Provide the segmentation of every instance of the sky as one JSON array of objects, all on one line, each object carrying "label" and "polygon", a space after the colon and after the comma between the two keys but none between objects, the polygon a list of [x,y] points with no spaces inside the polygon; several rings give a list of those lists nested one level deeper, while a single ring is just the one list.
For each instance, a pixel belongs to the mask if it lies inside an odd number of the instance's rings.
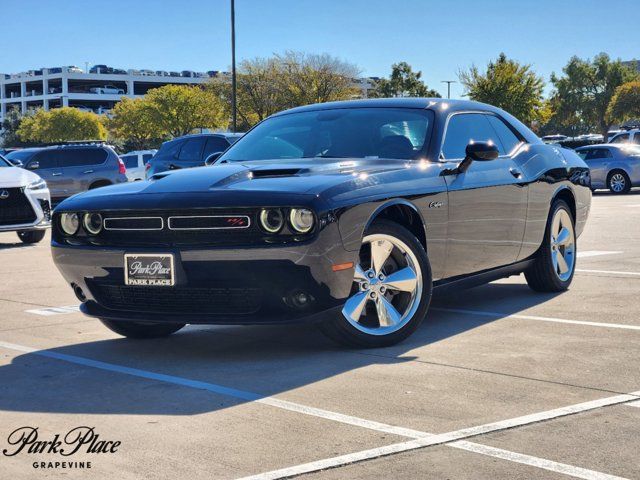
[{"label": "sky", "polygon": [[[593,0],[439,0],[236,0],[236,59],[264,57],[290,50],[330,54],[357,65],[363,76],[388,76],[393,62],[406,61],[422,73],[428,86],[446,94],[446,86],[441,80],[457,80],[457,72],[474,64],[482,68],[501,52],[532,67],[547,80],[552,72],[559,72],[573,54],[585,58],[604,52],[615,58],[640,59],[639,11],[636,0],[620,0],[609,3]],[[106,64],[116,68],[164,70],[228,70],[230,66],[230,0],[0,0],[3,27],[0,39],[0,72],[11,73],[42,67]],[[458,98],[464,93],[460,84],[453,84],[451,97]]]}]

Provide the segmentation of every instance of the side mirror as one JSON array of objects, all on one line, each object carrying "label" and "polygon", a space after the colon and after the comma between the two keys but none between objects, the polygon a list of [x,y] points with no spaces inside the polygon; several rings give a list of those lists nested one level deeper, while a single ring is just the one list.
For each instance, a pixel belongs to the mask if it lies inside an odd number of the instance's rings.
[{"label": "side mirror", "polygon": [[492,142],[474,142],[467,145],[466,150],[466,154],[470,159],[478,161],[487,161],[496,159],[500,155],[497,146]]},{"label": "side mirror", "polygon": [[215,152],[211,154],[206,158],[205,163],[206,166],[209,166],[216,162],[216,160],[220,157],[223,152],[219,151],[221,152]]},{"label": "side mirror", "polygon": [[30,162],[27,168],[30,170],[36,170],[40,168],[39,163],[38,161]]}]

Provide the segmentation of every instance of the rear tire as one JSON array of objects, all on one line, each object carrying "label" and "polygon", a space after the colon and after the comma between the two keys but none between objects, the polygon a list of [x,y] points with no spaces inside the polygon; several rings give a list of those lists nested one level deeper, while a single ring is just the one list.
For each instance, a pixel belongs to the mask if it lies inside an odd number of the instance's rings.
[{"label": "rear tire", "polygon": [[562,200],[556,200],[552,205],[547,222],[543,242],[536,256],[534,264],[525,272],[525,277],[530,288],[539,292],[559,292],[567,290],[572,281],[575,270],[577,248],[574,219],[567,203]]},{"label": "rear tire", "polygon": [[109,186],[111,185],[111,182],[107,181],[97,181],[89,186],[87,190],[91,190],[102,187]]},{"label": "rear tire", "polygon": [[629,192],[631,188],[631,182],[629,176],[622,170],[615,170],[610,172],[607,178],[607,186],[613,194],[625,194]]},{"label": "rear tire", "polygon": [[341,344],[353,347],[375,348],[393,345],[407,338],[418,328],[426,315],[432,295],[432,278],[430,264],[425,250],[419,240],[405,228],[391,221],[379,220],[372,224],[365,234],[361,250],[359,263],[356,267],[353,288],[341,312],[331,319],[319,325],[323,333],[333,340]]},{"label": "rear tire", "polygon": [[99,319],[104,325],[112,331],[127,338],[140,339],[144,339],[164,337],[168,336],[176,332],[185,326],[185,324],[175,323],[152,323]]},{"label": "rear tire", "polygon": [[43,230],[32,230],[30,231],[21,231],[17,232],[18,237],[23,243],[27,244],[31,244],[40,242],[44,237],[46,232]]}]

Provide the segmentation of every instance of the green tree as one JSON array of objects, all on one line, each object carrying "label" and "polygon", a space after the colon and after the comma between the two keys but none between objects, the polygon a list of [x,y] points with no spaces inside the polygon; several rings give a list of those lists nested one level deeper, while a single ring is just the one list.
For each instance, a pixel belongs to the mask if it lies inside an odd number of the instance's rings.
[{"label": "green tree", "polygon": [[437,91],[428,88],[422,79],[422,71],[414,72],[411,66],[406,62],[400,62],[392,65],[392,70],[389,79],[381,79],[377,81],[373,91],[371,92],[370,96],[379,98],[400,97],[433,97],[440,98],[441,96]]},{"label": "green tree", "polygon": [[496,106],[510,113],[526,124],[539,120],[543,107],[543,96],[544,80],[533,72],[530,65],[523,65],[514,60],[507,58],[505,54],[501,53],[496,61],[491,61],[488,65],[486,71],[482,72],[474,65],[468,70],[459,71],[459,78],[465,89],[470,99]]},{"label": "green tree", "polygon": [[142,98],[134,99],[123,97],[122,100],[115,105],[112,111],[112,116],[107,122],[107,126],[113,136],[124,144],[127,149],[138,150],[147,149],[156,147],[162,140],[165,135],[159,126],[154,120],[151,114],[149,103],[146,99]]},{"label": "green tree", "polygon": [[26,115],[22,115],[18,107],[13,107],[8,109],[1,125],[2,133],[2,146],[7,147],[24,147],[33,146],[35,142],[23,141],[18,134],[18,130],[23,118],[34,113],[33,111],[28,111]]},{"label": "green tree", "polygon": [[610,122],[622,123],[629,120],[635,120],[640,119],[640,80],[626,83],[617,88],[607,108],[607,116]]},{"label": "green tree", "polygon": [[[242,61],[239,65],[237,75],[237,113],[241,129],[247,128],[281,110],[307,104],[352,98],[358,94],[358,90],[354,86],[353,78],[359,74],[357,67],[329,55],[305,54],[300,52],[288,51],[281,55]],[[227,116],[231,117],[231,86],[229,77],[225,76],[213,79],[208,88],[224,103]]]},{"label": "green tree", "polygon": [[106,140],[107,132],[101,118],[96,113],[82,111],[78,109],[69,107],[65,107],[46,111],[39,109],[32,115],[23,117],[17,132],[21,140],[26,142],[43,143],[85,140]]},{"label": "green tree", "polygon": [[577,57],[572,57],[564,68],[562,77],[552,73],[551,80],[555,88],[554,96],[557,98],[559,119],[565,123],[576,120],[587,130],[596,129],[606,137],[612,122],[607,114],[607,110],[617,88],[625,83],[638,79],[638,74],[630,68],[625,66],[618,60],[612,61],[607,54],[601,53],[592,60],[584,60]]},{"label": "green tree", "polygon": [[150,121],[156,131],[175,137],[186,135],[198,128],[225,128],[227,124],[224,113],[224,108],[221,101],[211,90],[201,88],[197,86],[167,85],[149,91],[144,99],[147,106]]}]

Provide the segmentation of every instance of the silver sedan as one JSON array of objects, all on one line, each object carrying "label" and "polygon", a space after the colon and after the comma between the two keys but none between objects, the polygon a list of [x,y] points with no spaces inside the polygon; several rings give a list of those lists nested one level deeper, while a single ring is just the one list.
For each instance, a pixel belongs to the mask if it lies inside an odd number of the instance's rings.
[{"label": "silver sedan", "polygon": [[576,152],[590,167],[592,190],[608,188],[614,194],[627,194],[632,187],[640,186],[640,146],[627,144],[602,144],[577,148]]}]

